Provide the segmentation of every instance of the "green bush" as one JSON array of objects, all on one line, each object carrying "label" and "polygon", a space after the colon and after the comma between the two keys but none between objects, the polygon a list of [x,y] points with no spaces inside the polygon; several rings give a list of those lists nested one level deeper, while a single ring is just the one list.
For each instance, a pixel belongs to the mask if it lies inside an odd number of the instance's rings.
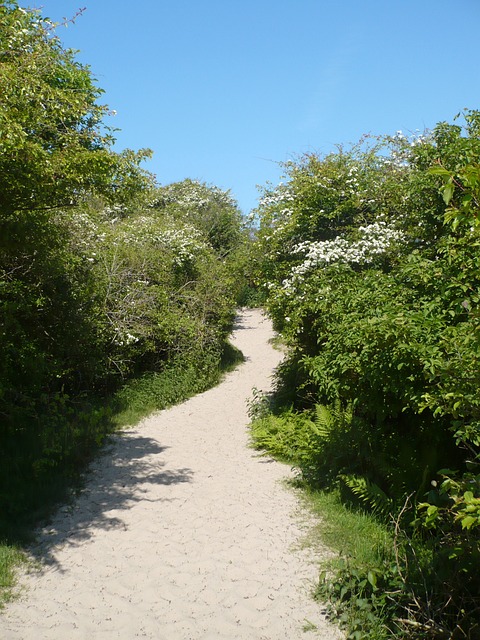
[{"label": "green bush", "polygon": [[[480,112],[466,111],[464,127],[440,123],[431,133],[409,139],[399,133],[369,148],[362,142],[358,147],[322,158],[310,155],[286,166],[288,179],[276,189],[267,191],[260,205],[259,266],[266,282],[267,308],[289,348],[287,361],[279,369],[274,418],[263,417],[257,430],[270,450],[291,451],[304,477],[313,486],[341,488],[345,501],[375,511],[380,518],[402,515],[401,527],[408,528],[413,520],[420,547],[432,541],[447,554],[427,554],[421,571],[427,583],[426,596],[420,579],[406,577],[407,556],[396,563],[399,573],[405,577],[408,606],[398,596],[408,621],[396,631],[403,638],[404,629],[441,632],[474,625],[478,602],[473,596],[479,567],[478,504],[480,493],[478,470],[480,445],[479,302]],[[366,589],[357,595],[371,613],[376,594],[367,578],[352,573],[354,583]],[[320,434],[306,427],[320,404],[330,417]],[[452,480],[432,485],[442,468]],[[454,549],[461,572],[445,559]],[[456,615],[449,603],[449,588],[459,608]],[[403,506],[408,495],[414,504],[406,511]],[[434,601],[438,615],[428,607]]]},{"label": "green bush", "polygon": [[[225,342],[234,321],[236,289],[242,285],[230,258],[245,243],[246,233],[238,207],[227,191],[189,180],[160,188],[140,163],[151,154],[148,150],[113,152],[113,134],[107,123],[109,108],[98,103],[101,93],[89,68],[76,61],[74,51],[64,49],[55,31],[56,27],[37,10],[21,9],[15,0],[9,0],[0,6],[1,120],[0,163],[3,178],[0,187],[0,411],[3,460],[0,470],[0,509],[8,524],[35,511],[55,483],[62,489],[115,425],[120,407],[110,401],[117,391],[116,403],[145,404],[150,393],[152,409],[182,399],[216,381],[225,355]],[[138,380],[135,393],[125,391],[131,379]]]}]

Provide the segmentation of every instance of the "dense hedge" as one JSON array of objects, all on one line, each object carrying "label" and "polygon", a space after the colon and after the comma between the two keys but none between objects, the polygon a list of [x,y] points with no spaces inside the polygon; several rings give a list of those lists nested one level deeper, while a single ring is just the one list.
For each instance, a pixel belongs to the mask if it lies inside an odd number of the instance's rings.
[{"label": "dense hedge", "polygon": [[36,500],[34,494],[54,468],[67,475],[109,431],[112,407],[105,399],[132,377],[147,372],[169,372],[173,366],[185,371],[198,389],[214,378],[233,319],[236,289],[229,265],[245,238],[241,213],[227,191],[191,180],[159,188],[140,164],[150,151],[114,153],[114,140],[106,123],[110,110],[97,102],[101,94],[88,67],[77,62],[74,53],[63,48],[54,26],[38,12],[22,9],[12,0],[0,6],[0,124],[2,131],[0,145],[0,393],[2,463],[0,467],[0,509],[2,518],[11,520]]},{"label": "dense hedge", "polygon": [[274,446],[286,433],[290,453],[310,483],[323,488],[339,486],[346,498],[396,520],[399,527],[413,532],[436,552],[427,564],[429,573],[443,576],[429,593],[417,593],[406,604],[402,615],[420,626],[406,625],[424,634],[429,627],[440,629],[469,628],[469,614],[477,618],[480,516],[480,288],[480,112],[464,112],[464,127],[442,123],[425,135],[408,137],[398,132],[395,136],[373,141],[365,140],[352,149],[321,157],[309,155],[287,164],[285,180],[275,189],[266,190],[259,208],[259,271],[267,281],[269,313],[289,346],[289,355],[279,374],[277,404],[300,413],[291,429],[292,417],[265,417],[257,427],[258,444]]}]

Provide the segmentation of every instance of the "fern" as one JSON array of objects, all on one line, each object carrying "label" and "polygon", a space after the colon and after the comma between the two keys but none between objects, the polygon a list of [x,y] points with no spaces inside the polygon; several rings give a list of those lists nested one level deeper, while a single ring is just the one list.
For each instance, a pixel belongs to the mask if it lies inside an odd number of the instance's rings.
[{"label": "fern", "polygon": [[334,430],[342,429],[351,424],[353,417],[353,409],[351,403],[344,409],[338,400],[334,405],[328,406],[317,404],[315,408],[315,431],[318,436],[327,442],[331,441],[331,437]]},{"label": "fern", "polygon": [[314,422],[315,426],[315,434],[326,441],[329,441],[331,436],[332,431],[335,425],[335,421],[332,409],[324,405],[316,405],[315,410],[315,418]]},{"label": "fern", "polygon": [[347,475],[340,475],[339,477],[355,496],[377,516],[387,517],[392,509],[392,501],[380,487],[363,476]]},{"label": "fern", "polygon": [[297,414],[290,410],[279,416],[271,414],[255,420],[251,424],[252,445],[257,449],[262,449],[283,460],[295,464],[299,464],[301,460],[310,455],[310,444],[311,434],[315,431],[315,426],[308,414]]}]

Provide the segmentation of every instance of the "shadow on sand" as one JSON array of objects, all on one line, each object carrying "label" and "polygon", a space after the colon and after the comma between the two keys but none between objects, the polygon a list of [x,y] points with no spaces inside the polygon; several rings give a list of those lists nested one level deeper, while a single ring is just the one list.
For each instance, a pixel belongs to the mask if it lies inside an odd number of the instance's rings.
[{"label": "shadow on sand", "polygon": [[[169,485],[192,482],[194,472],[189,468],[175,469],[165,469],[165,463],[161,454],[168,448],[161,446],[153,439],[126,431],[113,437],[110,443],[92,463],[86,473],[85,484],[79,495],[71,504],[60,507],[49,524],[40,531],[37,542],[30,547],[30,551],[41,566],[54,566],[58,570],[62,570],[55,556],[55,548],[62,545],[79,546],[94,536],[94,530],[125,529],[126,525],[122,518],[122,511],[132,508],[135,504],[147,500],[148,484]],[[162,502],[168,498],[160,498],[154,501]]]}]

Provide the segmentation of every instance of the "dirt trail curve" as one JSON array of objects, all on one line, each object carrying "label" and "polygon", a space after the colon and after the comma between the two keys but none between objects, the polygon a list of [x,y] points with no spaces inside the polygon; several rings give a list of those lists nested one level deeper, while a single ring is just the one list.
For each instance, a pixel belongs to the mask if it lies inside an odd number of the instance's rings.
[{"label": "dirt trail curve", "polygon": [[[117,437],[92,467],[87,486],[73,507],[63,507],[49,527],[42,532],[34,552],[42,561],[42,568],[23,577],[24,595],[0,616],[0,639],[5,640],[104,640],[146,638],[153,640],[304,640],[340,638],[337,630],[324,621],[319,607],[307,595],[319,571],[308,552],[297,550],[306,525],[295,496],[280,481],[290,474],[288,467],[258,456],[248,445],[246,402],[253,387],[268,389],[272,372],[281,355],[270,346],[271,326],[258,310],[241,313],[232,339],[248,360],[225,378],[220,385],[180,405],[154,415]],[[315,624],[315,631],[305,629]]]}]

